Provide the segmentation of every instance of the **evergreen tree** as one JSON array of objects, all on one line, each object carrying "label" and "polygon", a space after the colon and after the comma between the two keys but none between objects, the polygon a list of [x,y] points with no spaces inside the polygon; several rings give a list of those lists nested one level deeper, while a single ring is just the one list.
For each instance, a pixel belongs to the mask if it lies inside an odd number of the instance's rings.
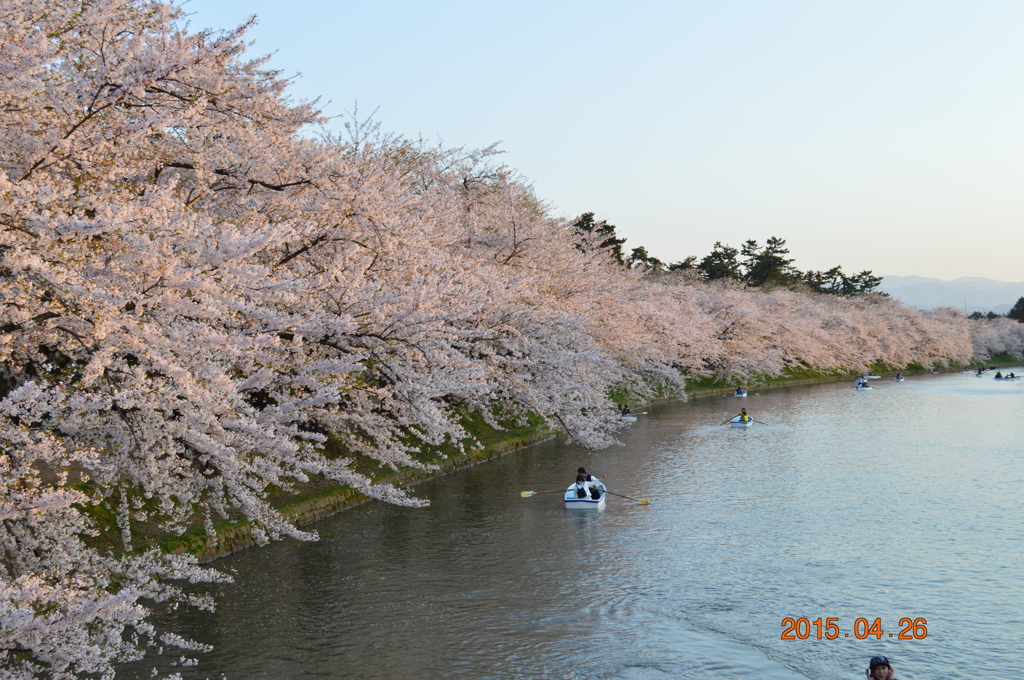
[{"label": "evergreen tree", "polygon": [[787,285],[797,282],[801,278],[799,272],[792,267],[793,259],[786,257],[789,253],[785,240],[777,237],[770,237],[762,250],[754,240],[747,240],[742,247],[742,254],[745,259],[743,263],[744,274],[742,279],[752,286],[763,286],[768,284]]},{"label": "evergreen tree", "polygon": [[883,279],[880,277],[873,276],[871,270],[865,270],[849,278],[849,284],[851,291],[845,294],[854,294],[875,292]]},{"label": "evergreen tree", "polygon": [[711,253],[704,257],[697,266],[707,280],[713,280],[729,278],[740,280],[740,264],[737,258],[739,251],[732,247],[724,245],[720,242],[716,242]]},{"label": "evergreen tree", "polygon": [[599,237],[603,237],[598,247],[609,249],[613,258],[620,264],[625,264],[622,247],[626,240],[617,237],[615,226],[609,224],[604,220],[596,221],[594,212],[588,212],[581,215],[573,225],[578,232],[595,234]]},{"label": "evergreen tree", "polygon": [[819,293],[849,296],[864,293],[876,292],[877,287],[882,282],[882,277],[874,277],[869,269],[852,276],[846,276],[839,265],[826,271],[817,271],[809,270],[800,276],[801,280],[814,291]]},{"label": "evergreen tree", "polygon": [[1007,318],[1013,319],[1021,323],[1024,323],[1024,297],[1020,297],[1013,307],[1007,314]]},{"label": "evergreen tree", "polygon": [[657,258],[649,255],[643,246],[633,249],[628,261],[628,267],[633,268],[640,266],[647,266],[659,270],[664,269],[664,263]]},{"label": "evergreen tree", "polygon": [[667,267],[668,272],[674,271],[691,270],[697,268],[697,256],[689,256],[683,260],[671,263]]}]

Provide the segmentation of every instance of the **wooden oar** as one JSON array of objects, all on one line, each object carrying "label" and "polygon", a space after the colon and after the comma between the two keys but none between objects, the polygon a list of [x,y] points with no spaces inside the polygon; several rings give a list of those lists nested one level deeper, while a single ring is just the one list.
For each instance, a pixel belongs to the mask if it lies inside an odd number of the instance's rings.
[{"label": "wooden oar", "polygon": [[621,497],[636,501],[637,502],[644,505],[648,505],[649,501],[645,499],[639,499],[608,491],[604,489],[604,493]]},{"label": "wooden oar", "polygon": [[753,421],[758,423],[761,424],[769,425],[769,424],[762,421],[756,420],[757,419],[752,419]]},{"label": "wooden oar", "polygon": [[564,490],[559,490],[555,491],[545,491],[541,492],[529,491],[524,491],[520,492],[521,497],[528,497],[536,495],[556,493],[564,493]]}]

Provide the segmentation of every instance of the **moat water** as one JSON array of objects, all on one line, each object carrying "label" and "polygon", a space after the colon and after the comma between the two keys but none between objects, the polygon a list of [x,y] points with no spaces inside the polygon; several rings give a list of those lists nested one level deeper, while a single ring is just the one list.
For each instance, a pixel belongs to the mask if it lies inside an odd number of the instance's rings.
[{"label": "moat water", "polygon": [[[316,543],[283,542],[237,554],[215,564],[236,571],[236,582],[220,591],[217,613],[178,613],[171,628],[216,647],[193,668],[163,667],[189,678],[491,678],[722,679],[860,679],[871,655],[886,654],[901,680],[981,677],[992,679],[1024,678],[1024,381],[997,383],[990,372],[983,378],[959,374],[876,380],[865,393],[840,383],[774,389],[744,398],[708,397],[656,406],[620,434],[622,445],[595,453],[555,440],[415,487],[414,494],[432,501],[424,510],[368,504],[313,525],[323,537]],[[603,476],[611,491],[651,500],[646,506],[612,496],[602,512],[566,510],[558,494],[521,498],[519,491],[563,489],[580,464]],[[783,640],[783,619],[837,619],[838,638],[818,640],[814,625],[797,628],[808,639]],[[718,426],[743,405],[763,422],[745,431]],[[879,618],[883,635],[859,636]],[[900,619],[925,620],[916,631]]]}]

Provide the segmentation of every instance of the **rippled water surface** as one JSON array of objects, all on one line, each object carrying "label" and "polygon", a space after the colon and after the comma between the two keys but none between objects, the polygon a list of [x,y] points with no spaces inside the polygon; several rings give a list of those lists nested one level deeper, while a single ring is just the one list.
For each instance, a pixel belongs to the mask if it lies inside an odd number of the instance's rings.
[{"label": "rippled water surface", "polygon": [[[879,653],[888,655],[902,680],[977,677],[1000,679],[1024,677],[1024,565],[1021,536],[1024,483],[1024,381],[999,383],[962,374],[873,381],[877,389],[859,393],[842,383],[777,389],[744,398],[710,397],[653,407],[619,436],[624,445],[593,454],[562,442],[549,442],[414,488],[432,504],[423,510],[369,504],[318,523],[320,543],[285,542],[241,553],[216,563],[238,571],[236,584],[223,589],[217,613],[181,615],[174,627],[216,648],[184,677],[273,678],[757,678],[862,678],[867,659]],[[648,507],[612,497],[603,512],[564,509],[558,494],[521,498],[519,491],[564,489],[580,464],[604,476],[611,491],[651,499]],[[784,617],[838,618],[840,639],[781,640]],[[768,424],[742,430],[716,426],[742,406]],[[900,618],[927,619],[926,639],[897,640]],[[855,638],[856,618],[882,619],[883,637]]]}]

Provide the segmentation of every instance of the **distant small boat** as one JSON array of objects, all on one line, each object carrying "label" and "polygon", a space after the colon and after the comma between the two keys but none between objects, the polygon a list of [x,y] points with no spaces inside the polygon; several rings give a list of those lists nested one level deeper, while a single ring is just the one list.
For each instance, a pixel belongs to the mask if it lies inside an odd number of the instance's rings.
[{"label": "distant small boat", "polygon": [[905,381],[905,377],[901,376],[897,377],[896,376],[893,380],[897,382],[901,382]]},{"label": "distant small boat", "polygon": [[872,372],[869,372],[866,376],[867,379],[877,379],[883,377],[879,375]]},{"label": "distant small boat", "polygon": [[931,372],[933,374],[938,374],[939,372],[939,370],[933,368]]},{"label": "distant small boat", "polygon": [[747,395],[747,390],[743,389],[738,389],[734,392],[733,396],[738,397],[746,397]]},{"label": "distant small boat", "polygon": [[566,490],[564,498],[566,508],[581,509],[603,509],[607,495],[605,485],[599,480],[592,484],[600,491],[600,497],[596,501],[588,494],[584,499],[577,496],[575,483],[571,484]]},{"label": "distant small boat", "polygon": [[738,428],[747,428],[751,427],[753,423],[753,418],[746,421],[742,421],[741,416],[737,416],[730,421],[731,427]]},{"label": "distant small boat", "polygon": [[620,415],[620,419],[625,422],[632,423],[637,422],[639,416],[635,415],[631,415],[627,414],[625,415]]},{"label": "distant small boat", "polygon": [[1018,376],[1008,377],[1002,376],[1004,377],[994,377],[994,380],[1003,381],[1012,381],[1020,379],[1023,376]]},{"label": "distant small boat", "polygon": [[870,390],[875,389],[866,383],[862,383],[855,386],[855,389],[859,391]]}]

